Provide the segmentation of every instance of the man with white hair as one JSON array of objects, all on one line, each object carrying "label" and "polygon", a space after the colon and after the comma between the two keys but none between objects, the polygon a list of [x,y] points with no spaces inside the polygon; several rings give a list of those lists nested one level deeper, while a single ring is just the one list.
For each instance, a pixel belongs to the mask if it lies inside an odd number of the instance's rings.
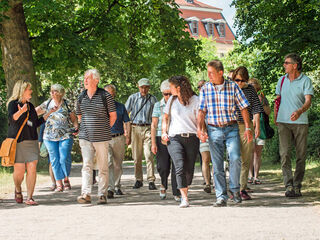
[{"label": "man with white hair", "polygon": [[[117,118],[115,123],[111,129],[112,139],[109,144],[108,160],[109,164],[109,182],[107,198],[114,198],[114,193],[117,195],[123,195],[120,182],[122,174],[122,164],[125,154],[125,144],[129,145],[131,141],[131,130],[130,119],[126,110],[124,104],[114,100],[115,106],[116,106]],[[115,100],[116,94],[116,88],[113,84],[108,84],[103,88],[110,93]]]},{"label": "man with white hair", "polygon": [[139,92],[131,95],[128,99],[125,105],[127,110],[130,115],[132,127],[132,134],[131,132],[132,140],[132,155],[134,160],[135,170],[135,175],[136,181],[134,187],[132,188],[137,189],[143,186],[143,178],[142,163],[143,151],[146,160],[147,166],[147,179],[149,183],[149,190],[156,190],[156,187],[154,183],[155,179],[154,170],[154,161],[153,156],[151,152],[151,131],[152,113],[154,105],[157,101],[156,97],[148,93],[150,88],[150,83],[147,78],[143,78],[138,81]]},{"label": "man with white hair", "polygon": [[103,89],[97,87],[101,76],[100,75],[97,69],[88,69],[84,75],[84,86],[85,90],[79,95],[77,102],[76,114],[80,123],[79,142],[83,159],[82,176],[82,185],[81,194],[77,199],[78,203],[84,204],[87,203],[91,203],[92,178],[94,157],[96,157],[99,172],[98,195],[98,200],[97,204],[106,204],[107,202],[106,198],[108,183],[108,143],[111,139],[111,128],[114,124],[117,118],[116,109],[112,96]]}]

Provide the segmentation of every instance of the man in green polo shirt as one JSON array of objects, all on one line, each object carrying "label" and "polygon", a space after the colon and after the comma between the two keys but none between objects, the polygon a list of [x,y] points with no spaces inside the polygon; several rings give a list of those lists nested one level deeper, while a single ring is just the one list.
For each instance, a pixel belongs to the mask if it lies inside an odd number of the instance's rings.
[{"label": "man in green polo shirt", "polygon": [[[276,91],[277,98],[281,97],[281,101],[278,113],[276,117],[276,122],[278,126],[279,140],[280,145],[279,145],[284,183],[286,188],[285,197],[301,197],[301,183],[303,179],[305,171],[306,154],[307,146],[308,122],[307,110],[310,109],[312,97],[314,93],[312,83],[309,77],[302,73],[302,60],[299,55],[293,53],[286,56],[283,64],[286,74],[279,79],[277,84]],[[291,145],[294,144],[296,151],[296,169],[293,176],[290,155]]]}]

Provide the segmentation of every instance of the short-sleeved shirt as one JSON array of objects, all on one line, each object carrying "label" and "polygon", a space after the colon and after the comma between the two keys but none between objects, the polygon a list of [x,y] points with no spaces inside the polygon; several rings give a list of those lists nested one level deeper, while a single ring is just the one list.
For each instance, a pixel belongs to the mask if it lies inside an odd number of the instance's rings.
[{"label": "short-sleeved shirt", "polygon": [[287,73],[285,76],[281,92],[280,95],[280,87],[283,76],[278,81],[276,89],[276,94],[281,96],[281,101],[279,110],[277,118],[277,122],[283,123],[298,124],[308,124],[308,116],[307,112],[302,113],[300,117],[295,121],[291,121],[290,118],[293,112],[297,111],[298,109],[302,107],[305,102],[305,95],[314,95],[312,83],[310,78],[305,75],[306,74],[301,73],[298,78],[295,79],[291,82],[289,79]]},{"label": "short-sleeved shirt", "polygon": [[125,104],[120,103],[114,100],[116,108],[117,116],[116,122],[114,124],[111,129],[111,133],[114,134],[124,134],[124,130],[123,123],[129,122],[130,120],[128,114],[124,105]]},{"label": "short-sleeved shirt", "polygon": [[[241,89],[242,90],[250,105],[247,107],[249,113],[250,119],[251,120],[253,119],[253,115],[254,115],[258,113],[263,113],[264,111],[264,110],[260,102],[260,100],[253,86],[249,84],[248,86]],[[237,113],[239,122],[244,122],[240,109],[236,106]]]},{"label": "short-sleeved shirt", "polygon": [[[21,142],[25,140],[38,140],[37,127],[38,127],[45,122],[44,118],[42,117],[38,118],[38,116],[32,103],[28,102],[27,101],[29,112],[29,116],[28,121],[23,128],[17,142]],[[27,116],[27,112],[24,113],[16,120],[13,119],[13,115],[19,110],[18,105],[23,108],[23,104],[17,100],[12,100],[8,105],[8,118],[9,122],[8,131],[8,138],[14,138],[16,137],[19,130],[25,120]]]},{"label": "short-sleeved shirt", "polygon": [[[50,114],[46,121],[44,130],[43,137],[44,140],[55,141],[60,141],[71,138],[72,134],[70,130],[72,126],[71,124],[70,115],[71,112],[67,105],[67,101],[63,100],[58,110]],[[50,99],[43,102],[40,106],[40,108],[46,111],[46,113],[50,111],[51,109],[55,107],[56,104],[55,104],[54,100]]]},{"label": "short-sleeved shirt", "polygon": [[228,123],[232,121],[237,121],[236,105],[241,110],[248,107],[249,103],[244,94],[240,88],[237,84],[231,81],[225,79],[222,87],[220,88],[216,87],[213,83],[209,82],[202,87],[200,91],[200,102],[199,109],[207,113],[206,117],[208,124],[217,125],[223,125]]},{"label": "short-sleeved shirt", "polygon": [[99,94],[97,90],[90,100],[86,92],[81,102],[79,101],[81,100],[80,96],[78,97],[76,109],[76,114],[81,116],[80,130],[79,135],[79,139],[83,139],[92,142],[99,142],[108,141],[112,139],[111,134],[111,129],[110,124],[109,113],[116,111],[115,103],[111,95],[106,91],[105,92],[107,107],[107,109],[104,105],[101,94]]},{"label": "short-sleeved shirt", "polygon": [[[189,99],[189,104],[185,106],[176,98],[172,104],[171,109],[171,120],[170,122],[168,136],[172,137],[178,134],[187,133],[192,133],[196,134],[197,132],[197,117],[199,105],[199,100],[198,96],[194,95]],[[164,113],[168,114],[169,112],[169,108],[171,100],[172,102],[173,97],[171,96],[168,101],[166,106],[164,110]]]},{"label": "short-sleeved shirt", "polygon": [[[125,106],[127,110],[129,114],[130,112],[130,118],[133,124],[151,124],[152,120],[152,113],[154,105],[157,101],[156,97],[150,94],[145,95],[147,96],[142,96],[140,92],[137,93],[133,94],[128,98],[128,99],[125,105]],[[144,106],[143,107],[140,112],[138,112],[139,110],[142,106]]]},{"label": "short-sleeved shirt", "polygon": [[158,123],[156,136],[161,136],[162,132],[162,116],[164,112],[164,109],[166,105],[164,98],[163,98],[155,104],[153,110],[152,117],[158,118]]}]

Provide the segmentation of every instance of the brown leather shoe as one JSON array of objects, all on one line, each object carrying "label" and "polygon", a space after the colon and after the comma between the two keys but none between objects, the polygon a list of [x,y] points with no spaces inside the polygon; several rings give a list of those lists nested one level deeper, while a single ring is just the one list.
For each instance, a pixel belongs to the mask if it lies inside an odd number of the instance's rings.
[{"label": "brown leather shoe", "polygon": [[91,203],[91,199],[90,195],[86,194],[83,194],[77,198],[77,202],[81,204],[87,204]]}]

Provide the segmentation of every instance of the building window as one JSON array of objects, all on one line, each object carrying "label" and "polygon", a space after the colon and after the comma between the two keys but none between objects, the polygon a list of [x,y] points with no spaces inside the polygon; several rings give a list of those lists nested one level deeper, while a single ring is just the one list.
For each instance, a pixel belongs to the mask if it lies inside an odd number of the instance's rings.
[{"label": "building window", "polygon": [[214,24],[212,23],[207,23],[206,26],[206,28],[208,36],[214,36]]},{"label": "building window", "polygon": [[193,3],[193,0],[185,0],[189,3]]},{"label": "building window", "polygon": [[218,33],[220,37],[225,37],[225,24],[223,23],[218,23],[217,25],[216,23],[216,28]]},{"label": "building window", "polygon": [[196,35],[197,37],[198,33],[198,22],[197,21],[193,21],[189,24],[192,35]]}]

